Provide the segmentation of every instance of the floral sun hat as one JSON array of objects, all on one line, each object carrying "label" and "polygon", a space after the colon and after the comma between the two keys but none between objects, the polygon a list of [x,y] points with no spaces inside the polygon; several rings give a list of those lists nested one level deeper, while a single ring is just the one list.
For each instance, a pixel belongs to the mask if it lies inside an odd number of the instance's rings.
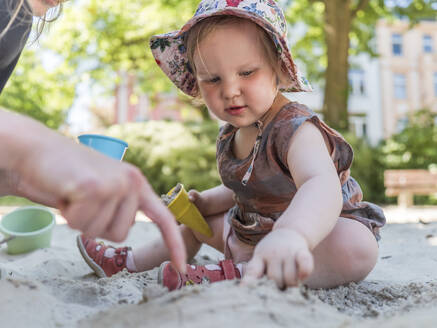
[{"label": "floral sun hat", "polygon": [[310,84],[300,73],[292,58],[286,42],[287,27],[284,15],[274,0],[203,0],[200,3],[194,15],[180,30],[160,35],[153,36],[150,41],[150,47],[157,63],[163,71],[179,89],[191,96],[195,96],[197,85],[196,79],[189,64],[184,43],[185,35],[190,28],[203,19],[213,16],[220,15],[229,15],[241,17],[250,20],[265,29],[271,37],[274,43],[282,61],[282,66],[289,75],[289,83],[280,85],[280,90],[286,92],[291,92],[312,91]]}]

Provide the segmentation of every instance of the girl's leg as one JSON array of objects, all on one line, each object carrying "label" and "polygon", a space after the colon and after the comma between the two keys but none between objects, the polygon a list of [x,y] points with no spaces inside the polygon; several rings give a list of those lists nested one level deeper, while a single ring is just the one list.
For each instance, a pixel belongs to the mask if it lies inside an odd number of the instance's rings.
[{"label": "girl's leg", "polygon": [[337,286],[351,282],[357,282],[363,280],[370,272],[374,267],[377,261],[378,253],[378,247],[376,239],[369,229],[359,222],[355,220],[340,217],[336,225],[332,231],[313,251],[314,261],[315,266],[313,272],[304,283],[306,285],[311,288],[328,288]]},{"label": "girl's leg", "polygon": [[[185,225],[181,225],[180,229],[187,251],[188,260],[190,260],[197,254],[203,242],[222,252],[224,251],[223,232],[223,224],[225,213],[218,214],[206,218],[206,219],[213,233],[213,237],[209,238],[192,230]],[[170,259],[170,255],[166,246],[161,238],[157,238],[157,239],[145,245],[133,250],[133,255],[135,266],[139,272],[149,270]]]}]

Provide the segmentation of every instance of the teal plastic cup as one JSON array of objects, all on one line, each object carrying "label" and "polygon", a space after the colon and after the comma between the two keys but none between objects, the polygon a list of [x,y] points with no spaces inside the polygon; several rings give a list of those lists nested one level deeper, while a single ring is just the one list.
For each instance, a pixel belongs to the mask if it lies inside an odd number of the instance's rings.
[{"label": "teal plastic cup", "polygon": [[79,142],[100,152],[110,157],[121,161],[122,160],[127,149],[129,145],[125,141],[115,138],[101,135],[93,134],[84,134],[79,136],[78,135]]},{"label": "teal plastic cup", "polygon": [[5,237],[0,243],[1,244],[7,242],[7,253],[12,254],[19,254],[29,252],[36,249],[50,247],[51,241],[52,231],[55,224],[55,216],[48,208],[36,206],[29,206],[19,208],[3,216],[0,222],[0,231]]}]

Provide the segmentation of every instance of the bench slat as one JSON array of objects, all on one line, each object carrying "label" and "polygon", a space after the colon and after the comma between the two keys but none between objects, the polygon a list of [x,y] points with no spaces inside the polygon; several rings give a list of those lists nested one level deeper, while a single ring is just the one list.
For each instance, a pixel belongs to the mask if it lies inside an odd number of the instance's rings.
[{"label": "bench slat", "polygon": [[398,196],[398,204],[402,206],[408,206],[413,205],[413,195],[428,195],[437,193],[437,173],[433,173],[427,170],[422,169],[412,170],[407,169],[403,170],[386,170],[384,173],[384,184],[386,188],[385,192],[387,196]]}]

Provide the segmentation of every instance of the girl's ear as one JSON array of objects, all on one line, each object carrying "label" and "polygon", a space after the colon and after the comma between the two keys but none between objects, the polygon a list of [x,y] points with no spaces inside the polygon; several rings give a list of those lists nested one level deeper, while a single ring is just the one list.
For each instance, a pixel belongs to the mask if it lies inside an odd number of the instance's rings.
[{"label": "girl's ear", "polygon": [[200,98],[200,92],[199,87],[197,81],[196,82],[196,83],[193,89],[193,93],[195,98]]},{"label": "girl's ear", "polygon": [[278,67],[280,67],[280,68],[277,73],[277,79],[278,85],[284,85],[288,84],[289,80],[288,70],[287,69],[284,63],[280,60],[279,59]]},{"label": "girl's ear", "polygon": [[284,81],[285,75],[285,69],[282,64],[281,61],[278,61],[275,71],[276,75],[276,84],[278,88],[285,80]]},{"label": "girl's ear", "polygon": [[202,97],[198,86],[196,82],[196,87],[192,90],[196,92],[195,93],[191,101],[192,101],[192,104],[197,107],[203,106],[207,106],[206,105]]}]

